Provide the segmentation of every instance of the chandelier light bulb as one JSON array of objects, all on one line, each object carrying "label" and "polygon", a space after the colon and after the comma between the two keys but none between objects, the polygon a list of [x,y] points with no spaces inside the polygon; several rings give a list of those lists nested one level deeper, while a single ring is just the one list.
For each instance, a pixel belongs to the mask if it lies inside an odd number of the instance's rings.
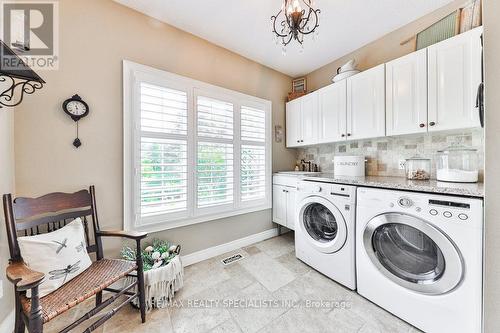
[{"label": "chandelier light bulb", "polygon": [[302,9],[300,5],[299,0],[294,0],[293,5],[293,11],[296,12],[301,12],[302,10]]}]

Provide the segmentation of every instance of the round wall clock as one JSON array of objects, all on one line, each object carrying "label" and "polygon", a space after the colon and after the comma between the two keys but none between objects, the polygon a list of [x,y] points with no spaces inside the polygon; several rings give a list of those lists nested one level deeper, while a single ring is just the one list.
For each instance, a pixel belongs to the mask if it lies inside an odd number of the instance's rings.
[{"label": "round wall clock", "polygon": [[76,94],[70,98],[64,101],[62,106],[65,113],[68,115],[76,122],[77,126],[76,132],[77,136],[75,140],[74,139],[73,144],[77,149],[82,145],[81,141],[78,136],[78,121],[82,118],[88,115],[90,110],[88,104],[82,100],[80,96]]}]

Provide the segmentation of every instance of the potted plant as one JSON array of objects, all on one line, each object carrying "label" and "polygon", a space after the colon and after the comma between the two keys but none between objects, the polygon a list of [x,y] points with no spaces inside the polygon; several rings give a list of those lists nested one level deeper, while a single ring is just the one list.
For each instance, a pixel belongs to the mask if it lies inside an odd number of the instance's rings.
[{"label": "potted plant", "polygon": [[[146,306],[148,310],[155,308],[162,308],[168,306],[173,298],[176,291],[182,288],[183,284],[183,268],[180,256],[180,245],[173,245],[166,241],[154,239],[151,245],[146,246],[142,251],[143,266],[144,272]],[[122,257],[126,260],[136,261],[136,250],[127,246],[121,250]],[[125,284],[129,284],[133,282],[135,278],[129,277],[125,279]],[[137,300],[135,300],[133,305],[137,305]]]}]

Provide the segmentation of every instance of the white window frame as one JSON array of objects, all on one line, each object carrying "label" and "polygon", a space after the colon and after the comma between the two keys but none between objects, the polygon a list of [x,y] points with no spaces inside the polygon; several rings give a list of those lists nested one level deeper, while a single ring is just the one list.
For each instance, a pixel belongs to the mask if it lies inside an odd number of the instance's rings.
[{"label": "white window frame", "polygon": [[[123,163],[123,180],[124,190],[123,195],[124,229],[154,232],[264,210],[271,209],[272,205],[272,104],[273,102],[192,79],[147,66],[124,60],[123,65],[123,136],[124,140]],[[140,93],[139,89],[141,81],[173,89],[185,91],[188,97],[188,133],[187,137],[188,161],[188,192],[187,211],[178,213],[160,215],[140,219],[140,189],[138,181],[140,177],[140,159],[135,157],[140,150]],[[197,207],[196,192],[197,187],[195,174],[197,150],[197,114],[196,99],[198,95],[214,98],[232,103],[234,112],[233,165],[234,171],[233,204],[224,205],[201,209]],[[266,113],[266,139],[264,144],[266,153],[266,192],[264,199],[241,202],[240,181],[241,145],[249,142],[241,142],[241,121],[240,116],[241,106],[263,109]]]}]

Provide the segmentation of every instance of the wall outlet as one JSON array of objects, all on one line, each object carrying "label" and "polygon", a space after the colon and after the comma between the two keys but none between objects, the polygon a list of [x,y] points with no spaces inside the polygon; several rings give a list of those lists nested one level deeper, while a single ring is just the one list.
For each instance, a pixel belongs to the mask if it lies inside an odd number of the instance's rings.
[{"label": "wall outlet", "polygon": [[399,160],[398,164],[399,166],[399,170],[405,170],[406,162],[406,160]]}]

